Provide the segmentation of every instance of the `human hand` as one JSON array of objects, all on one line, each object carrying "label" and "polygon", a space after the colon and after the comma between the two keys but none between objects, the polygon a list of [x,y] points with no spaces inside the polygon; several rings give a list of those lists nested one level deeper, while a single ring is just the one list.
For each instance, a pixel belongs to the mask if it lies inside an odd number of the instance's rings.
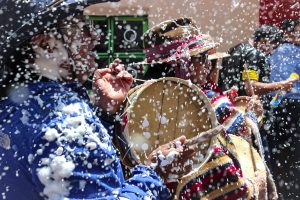
[{"label": "human hand", "polygon": [[150,166],[167,182],[172,182],[177,180],[183,176],[191,171],[193,165],[192,158],[195,153],[195,150],[193,146],[188,146],[183,145],[186,141],[186,136],[182,136],[168,143],[161,146],[152,152],[147,159],[146,164]]},{"label": "human hand", "polygon": [[284,80],[279,82],[280,86],[281,89],[288,92],[291,91],[292,87],[293,88],[295,82],[299,80],[296,79],[286,79],[288,80]]},{"label": "human hand", "polygon": [[133,79],[132,75],[125,71],[124,65],[120,64],[120,59],[115,59],[113,63],[108,67],[110,68],[99,69],[95,71],[93,81],[93,88],[96,92],[96,100],[95,105],[108,112],[112,114],[116,113],[119,110],[120,106],[125,99],[132,83]]},{"label": "human hand", "polygon": [[[255,95],[251,97],[249,97],[249,101],[246,107],[246,112],[250,112],[254,113],[257,117],[261,116],[263,112],[263,106],[261,102],[258,98],[259,97]],[[247,96],[246,98],[248,98]]]}]

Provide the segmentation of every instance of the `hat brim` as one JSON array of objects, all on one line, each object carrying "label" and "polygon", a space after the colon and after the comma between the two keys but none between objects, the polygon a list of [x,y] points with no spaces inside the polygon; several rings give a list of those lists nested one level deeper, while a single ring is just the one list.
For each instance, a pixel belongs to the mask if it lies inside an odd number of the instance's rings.
[{"label": "hat brim", "polygon": [[[216,52],[216,53],[209,55],[208,56],[208,60],[214,60],[223,58],[228,57],[231,55],[225,52]],[[164,60],[158,61],[154,61],[150,63],[145,59],[146,60],[144,60],[140,62],[135,62],[128,64],[131,65],[145,65],[158,64],[162,64],[172,60],[170,58],[168,61]],[[200,52],[198,52],[198,54],[201,53],[206,52],[204,51]],[[174,60],[176,59],[172,59]]]},{"label": "hat brim", "polygon": [[[194,56],[207,51],[214,48],[218,47],[221,44],[212,42],[213,43],[210,43],[205,46],[204,46],[190,50],[189,52],[190,56]],[[155,61],[154,60],[151,62],[147,62],[147,60],[141,61],[143,62],[133,63],[133,65],[139,65],[143,64],[147,65],[156,64],[161,64],[170,62],[178,60],[178,58],[172,57],[173,56],[166,58]]]},{"label": "hat brim", "polygon": [[194,56],[205,52],[214,48],[218,47],[220,44],[218,43],[212,42],[205,46],[200,48],[197,48],[190,50],[190,56]]},{"label": "hat brim", "polygon": [[62,1],[59,5],[52,5],[48,6],[43,10],[39,11],[34,17],[23,23],[23,25],[18,28],[8,37],[7,36],[6,42],[10,42],[14,48],[26,40],[32,37],[32,33],[30,35],[29,32],[32,32],[35,34],[39,33],[44,30],[52,24],[56,24],[59,21],[72,14],[76,14],[83,13],[83,9],[88,6],[94,4],[98,3],[111,2],[115,2],[120,0],[96,0],[84,1],[72,0]]},{"label": "hat brim", "polygon": [[225,52],[217,52],[215,53],[214,53],[210,55],[208,55],[208,60],[213,60],[222,58],[227,57],[229,57],[231,55]]}]

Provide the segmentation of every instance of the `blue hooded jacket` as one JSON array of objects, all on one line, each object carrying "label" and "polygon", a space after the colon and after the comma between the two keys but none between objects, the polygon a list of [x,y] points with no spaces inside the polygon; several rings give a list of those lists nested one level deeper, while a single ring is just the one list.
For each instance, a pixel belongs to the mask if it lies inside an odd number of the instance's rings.
[{"label": "blue hooded jacket", "polygon": [[169,193],[162,181],[152,169],[142,165],[136,166],[132,171],[133,176],[125,181],[120,162],[112,145],[110,129],[111,125],[98,118],[93,111],[85,91],[80,84],[65,84],[49,81],[32,83],[27,86],[21,86],[11,92],[7,99],[0,101],[0,192],[3,199],[16,200],[26,199],[30,200],[41,199],[94,199],[169,199]]},{"label": "blue hooded jacket", "polygon": [[[294,73],[300,74],[300,46],[298,45],[293,44],[289,43],[283,43],[270,55],[269,60],[271,64],[271,71],[270,78],[272,82],[276,82],[289,79],[291,74]],[[296,82],[295,82],[294,86],[291,91],[287,93],[284,97],[290,99],[295,99],[299,100],[300,98],[300,82],[298,81]],[[274,92],[273,95],[274,95],[278,92]]]}]

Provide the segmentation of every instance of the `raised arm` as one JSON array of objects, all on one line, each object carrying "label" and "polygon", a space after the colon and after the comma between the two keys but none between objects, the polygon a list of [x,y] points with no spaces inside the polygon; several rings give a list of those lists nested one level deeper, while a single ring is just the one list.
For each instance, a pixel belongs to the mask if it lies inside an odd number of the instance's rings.
[{"label": "raised arm", "polygon": [[96,93],[96,100],[95,105],[104,111],[106,111],[111,114],[113,114],[118,111],[121,105],[125,99],[132,83],[133,79],[132,75],[127,72],[122,64],[121,64],[119,59],[116,59],[108,68],[100,69],[96,70],[94,74],[93,87]]}]

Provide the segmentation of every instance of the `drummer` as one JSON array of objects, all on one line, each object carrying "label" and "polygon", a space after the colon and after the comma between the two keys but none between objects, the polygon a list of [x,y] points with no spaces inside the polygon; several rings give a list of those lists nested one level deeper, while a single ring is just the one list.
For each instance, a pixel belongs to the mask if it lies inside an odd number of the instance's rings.
[{"label": "drummer", "polygon": [[[218,54],[217,58],[215,53],[210,55],[211,50],[215,49],[219,44],[213,41],[211,36],[201,33],[199,29],[193,20],[188,18],[181,18],[171,21],[167,21],[160,24],[147,31],[144,36],[144,41],[147,63],[150,64],[145,76],[146,79],[157,78],[164,76],[175,76],[184,79],[189,79],[193,83],[201,87],[208,97],[211,98],[211,102],[217,114],[218,121],[224,125],[228,133],[239,135],[245,135],[246,133],[245,122],[243,114],[233,107],[233,100],[236,95],[234,90],[225,93],[220,90],[212,79],[214,75],[210,59],[219,58],[227,54]],[[253,99],[246,107],[246,112],[245,117],[249,118],[257,122],[257,116],[261,116],[263,109],[259,101]]]},{"label": "drummer", "polygon": [[[261,103],[257,99],[252,99],[246,107],[246,111],[245,116],[233,106],[232,97],[234,92],[223,93],[211,79],[212,73],[212,66],[209,59],[213,55],[209,55],[209,51],[215,48],[219,45],[208,35],[201,33],[199,29],[193,20],[189,18],[180,18],[173,20],[165,21],[147,31],[144,36],[144,42],[146,57],[146,61],[149,65],[148,69],[145,76],[146,79],[159,78],[165,76],[173,76],[184,79],[189,80],[200,87],[211,100],[211,102],[216,112],[219,123],[223,124],[227,133],[246,136],[247,132],[246,119],[254,123],[251,124],[257,127],[257,118],[263,111]],[[216,163],[222,163],[222,156],[226,155],[231,161],[225,164],[229,167],[220,167],[221,164],[216,166],[208,162],[206,166],[207,168],[206,172],[200,176],[200,180],[192,185],[199,189],[194,194],[190,194],[192,190],[188,190],[182,195],[187,199],[194,195],[204,197],[211,199],[215,198],[226,197],[229,199],[236,199],[240,198],[245,199],[251,198],[253,189],[259,190],[258,185],[260,185],[262,179],[251,180],[257,184],[255,186],[243,177],[238,159],[231,154],[225,147],[220,144],[212,158]],[[219,133],[220,137],[224,137],[230,141],[230,137]],[[212,178],[216,171],[218,171],[219,176]],[[207,177],[209,173],[212,177]],[[222,181],[223,185],[219,185]]]}]

